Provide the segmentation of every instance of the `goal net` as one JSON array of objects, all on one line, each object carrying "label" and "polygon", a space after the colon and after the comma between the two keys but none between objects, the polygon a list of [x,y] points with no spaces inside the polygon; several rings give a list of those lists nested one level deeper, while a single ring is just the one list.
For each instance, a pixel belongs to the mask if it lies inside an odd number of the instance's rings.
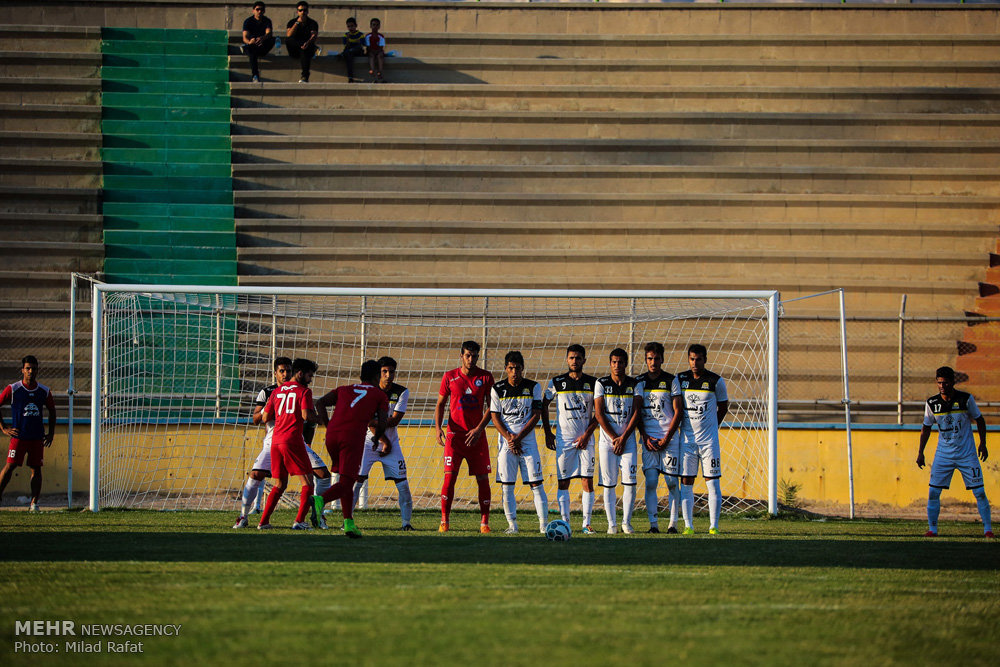
[{"label": "goal net", "polygon": [[[438,508],[442,478],[442,450],[436,441],[433,414],[442,375],[459,364],[461,342],[470,338],[482,344],[480,366],[502,379],[504,354],[519,349],[526,360],[525,376],[541,383],[565,371],[566,346],[577,342],[587,349],[586,373],[599,377],[609,374],[608,353],[618,346],[629,352],[631,375],[645,372],[643,345],[654,340],[666,346],[664,370],[674,373],[687,369],[686,348],[694,342],[708,346],[708,368],[727,380],[731,408],[721,431],[724,509],[730,513],[754,508],[775,510],[775,403],[777,293],[765,292],[661,292],[495,291],[289,288],[284,289],[97,285],[94,289],[94,349],[92,423],[91,508],[120,507],[167,509],[232,509],[263,440],[264,429],[251,423],[254,396],[273,381],[272,363],[276,356],[312,358],[320,367],[311,386],[316,397],[340,385],[356,382],[362,361],[389,355],[398,361],[397,383],[410,389],[410,401],[399,431],[415,508]],[[395,507],[396,491],[377,463],[370,475],[367,506]],[[463,474],[456,490],[455,509],[478,507],[474,479]],[[537,434],[550,498],[555,498],[555,454],[546,449],[540,428]],[[326,459],[322,428],[318,429],[312,447]],[[519,502],[531,507],[530,488],[518,486]],[[495,459],[497,434],[490,425],[487,432]]]}]

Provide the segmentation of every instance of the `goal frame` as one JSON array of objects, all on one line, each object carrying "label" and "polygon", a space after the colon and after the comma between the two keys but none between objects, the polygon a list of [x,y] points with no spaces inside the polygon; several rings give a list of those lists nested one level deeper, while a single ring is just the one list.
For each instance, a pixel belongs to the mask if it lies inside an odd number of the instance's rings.
[{"label": "goal frame", "polygon": [[102,393],[101,372],[103,361],[103,323],[102,316],[105,294],[126,292],[185,294],[319,296],[451,297],[574,298],[625,298],[650,299],[661,298],[758,299],[767,301],[767,469],[768,513],[777,515],[777,428],[778,328],[780,297],[778,290],[578,290],[556,289],[476,289],[287,287],[94,283],[92,290],[92,362],[91,375],[90,492],[88,509],[94,512],[100,511],[99,496],[99,459],[101,448],[100,430]]}]

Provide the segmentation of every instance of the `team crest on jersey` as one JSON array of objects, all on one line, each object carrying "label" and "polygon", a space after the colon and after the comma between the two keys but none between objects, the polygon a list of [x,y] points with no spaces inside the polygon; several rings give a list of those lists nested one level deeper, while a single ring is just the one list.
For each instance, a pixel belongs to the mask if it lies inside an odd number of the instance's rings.
[{"label": "team crest on jersey", "polygon": [[706,389],[705,390],[709,389],[709,383],[706,382],[702,384],[702,389]]},{"label": "team crest on jersey", "polygon": [[591,388],[590,384],[588,383],[584,383],[584,389],[586,390],[590,390]]},{"label": "team crest on jersey", "polygon": [[524,389],[522,393],[522,395],[526,396],[530,396],[531,394],[530,390],[526,389]]},{"label": "team crest on jersey", "polygon": [[475,380],[475,384],[477,387],[481,387],[483,383],[483,381],[480,377]]},{"label": "team crest on jersey", "polygon": [[666,383],[664,382],[660,382],[659,384],[659,388],[666,388]]},{"label": "team crest on jersey", "polygon": [[632,394],[633,392],[633,391],[632,387],[627,387],[625,393],[628,394]]}]

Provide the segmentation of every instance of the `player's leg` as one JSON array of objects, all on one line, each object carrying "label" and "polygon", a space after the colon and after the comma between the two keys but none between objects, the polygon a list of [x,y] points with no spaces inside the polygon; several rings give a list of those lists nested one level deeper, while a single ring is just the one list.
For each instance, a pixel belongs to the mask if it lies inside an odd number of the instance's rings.
[{"label": "player's leg", "polygon": [[287,485],[288,475],[284,446],[271,444],[271,470],[273,483],[271,491],[268,495],[259,523],[258,529],[270,528],[270,519]]},{"label": "player's leg", "polygon": [[679,464],[680,458],[679,438],[675,438],[661,454],[661,462],[660,469],[663,473],[668,491],[668,507],[670,519],[666,533],[677,533],[676,527],[680,500],[679,487],[678,483],[680,470]]},{"label": "player's leg", "polygon": [[635,438],[631,438],[622,454],[619,463],[623,488],[623,514],[622,529],[624,533],[629,534],[635,533],[632,524],[632,518],[634,510],[637,482],[637,471],[638,465],[637,450]]},{"label": "player's leg", "polygon": [[481,517],[480,533],[490,533],[489,520],[491,500],[491,488],[488,474],[476,475],[478,491],[478,499]]},{"label": "player's leg", "polygon": [[42,481],[42,471],[44,451],[44,443],[41,439],[36,441],[32,441],[28,444],[27,461],[27,465],[31,469],[30,486],[30,495],[29,511],[38,511],[38,504],[40,496]]},{"label": "player's leg", "polygon": [[14,470],[18,465],[12,461],[12,459],[8,458],[3,468],[2,472],[0,472],[0,501],[2,501],[3,492],[9,483]]},{"label": "player's leg", "polygon": [[517,533],[519,529],[516,516],[516,499],[515,484],[517,479],[518,465],[518,456],[511,452],[506,446],[502,446],[497,455],[496,482],[501,485],[501,495],[504,514],[509,526],[505,532],[509,534]]},{"label": "player's leg", "polygon": [[481,515],[480,533],[490,533],[489,520],[491,501],[491,489],[489,476],[492,471],[491,457],[487,440],[484,433],[480,438],[478,443],[473,446],[467,457],[470,473],[475,475],[477,481],[479,506]]},{"label": "player's leg", "polygon": [[301,484],[300,491],[300,503],[292,529],[304,530],[313,528],[305,522],[306,516],[312,506],[311,500],[314,494],[315,487],[313,477],[310,469],[309,473],[296,475]]},{"label": "player's leg", "polygon": [[620,466],[620,457],[613,452],[610,443],[606,443],[602,440],[600,447],[600,479],[599,484],[604,488],[603,492],[605,511],[608,522],[608,534],[614,534],[618,532],[616,513],[617,496],[615,487],[617,486]]},{"label": "player's leg", "polygon": [[528,444],[523,447],[522,454],[519,458],[519,465],[522,481],[528,483],[532,490],[534,504],[538,518],[540,532],[544,533],[548,520],[548,499],[543,485],[542,462],[536,444]]},{"label": "player's leg", "polygon": [[684,534],[693,534],[693,512],[694,500],[693,487],[700,460],[697,445],[684,443],[680,448],[681,457],[680,462],[680,502],[681,512],[685,525]]},{"label": "player's leg", "polygon": [[976,500],[978,510],[983,524],[984,534],[992,538],[991,509],[984,487],[981,486],[971,490]]},{"label": "player's leg", "polygon": [[936,455],[931,467],[927,508],[928,522],[928,532],[924,535],[930,537],[938,535],[938,521],[941,505],[940,497],[943,490],[948,488],[955,469],[954,462]]},{"label": "player's leg", "polygon": [[570,518],[570,511],[571,503],[569,487],[571,479],[557,480],[557,504],[562,520],[569,522]]},{"label": "player's leg", "polygon": [[992,537],[991,510],[984,486],[981,463],[974,453],[959,463],[958,468],[962,476],[967,489],[973,492],[982,522],[985,535]]},{"label": "player's leg", "polygon": [[395,480],[398,497],[398,504],[400,509],[401,523],[402,530],[414,530],[411,524],[413,505],[412,497],[407,478]]},{"label": "player's leg", "polygon": [[447,433],[443,460],[444,464],[444,475],[441,493],[441,507],[442,517],[439,532],[446,532],[449,526],[450,514],[454,497],[457,477],[464,456],[463,449],[453,446],[454,433]]},{"label": "player's leg", "polygon": [[[248,476],[241,495],[240,510],[240,516],[245,527],[246,521],[246,517],[249,515],[257,501],[259,491],[264,484],[265,479],[269,474],[269,470],[258,469],[255,463],[255,468],[251,470]],[[268,468],[270,465],[270,456],[268,451]]]},{"label": "player's leg", "polygon": [[929,489],[927,506],[928,530],[926,536],[936,536],[938,532],[938,522],[941,506],[941,498],[942,488],[930,485]]},{"label": "player's leg", "polygon": [[595,502],[594,477],[596,469],[596,460],[593,442],[581,451],[580,458],[581,481],[582,489],[581,497],[583,520],[583,534],[590,534],[594,532],[591,526],[592,515]]},{"label": "player's leg", "polygon": [[708,501],[710,521],[709,534],[718,534],[718,523],[721,513],[722,496],[720,479],[722,474],[720,449],[718,443],[714,443],[701,448],[701,456],[702,470],[708,491]]},{"label": "player's leg", "polygon": [[557,504],[562,520],[569,522],[571,502],[569,488],[572,477],[579,476],[580,450],[576,448],[557,441],[556,471],[557,475]]},{"label": "player's leg", "polygon": [[502,500],[504,513],[508,523],[508,528],[504,531],[509,534],[517,533],[519,529],[516,516],[516,500],[515,485],[512,483],[501,483],[501,488]]},{"label": "player's leg", "polygon": [[644,497],[650,526],[649,532],[654,533],[659,533],[658,522],[658,514],[659,510],[657,489],[660,476],[660,472],[657,468],[653,467],[644,469],[645,487]]}]

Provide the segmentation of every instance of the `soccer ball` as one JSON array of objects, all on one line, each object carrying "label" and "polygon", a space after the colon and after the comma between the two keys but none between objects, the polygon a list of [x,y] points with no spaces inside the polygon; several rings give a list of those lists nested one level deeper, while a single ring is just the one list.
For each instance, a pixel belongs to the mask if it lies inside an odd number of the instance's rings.
[{"label": "soccer ball", "polygon": [[548,540],[553,541],[566,541],[570,539],[571,535],[571,529],[569,523],[561,519],[557,519],[550,522],[546,527],[545,533]]}]

